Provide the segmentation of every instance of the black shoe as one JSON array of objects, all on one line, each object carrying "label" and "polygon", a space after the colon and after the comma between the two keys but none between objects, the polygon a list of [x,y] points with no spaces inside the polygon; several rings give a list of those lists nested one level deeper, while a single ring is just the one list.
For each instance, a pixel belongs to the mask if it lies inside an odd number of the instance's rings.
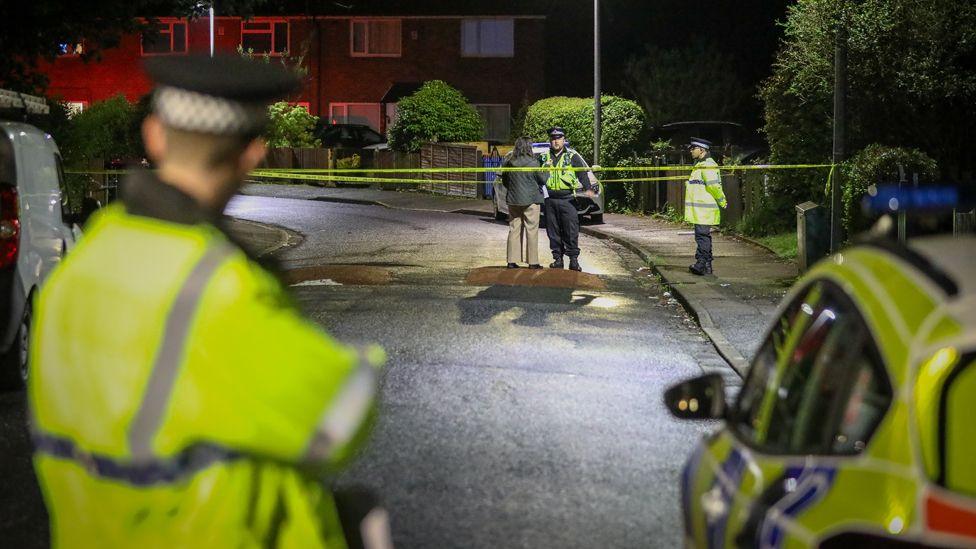
[{"label": "black shoe", "polygon": [[574,271],[581,272],[582,270],[580,265],[577,259],[575,258],[571,258],[570,261],[569,265],[569,269]]},{"label": "black shoe", "polygon": [[528,268],[531,269],[541,269],[543,268],[542,265],[538,264],[530,264]]},{"label": "black shoe", "polygon": [[689,266],[689,271],[693,274],[699,276],[703,276],[705,273],[705,266],[701,264],[696,263],[696,264]]},{"label": "black shoe", "polygon": [[561,258],[553,261],[549,266],[549,268],[558,269],[563,269],[564,267],[564,263],[562,259]]},{"label": "black shoe", "polygon": [[704,274],[708,275],[712,275],[713,273],[712,264],[710,263],[706,263],[704,267]]},{"label": "black shoe", "polygon": [[513,269],[519,268],[519,265],[516,263],[508,263],[506,268]]}]

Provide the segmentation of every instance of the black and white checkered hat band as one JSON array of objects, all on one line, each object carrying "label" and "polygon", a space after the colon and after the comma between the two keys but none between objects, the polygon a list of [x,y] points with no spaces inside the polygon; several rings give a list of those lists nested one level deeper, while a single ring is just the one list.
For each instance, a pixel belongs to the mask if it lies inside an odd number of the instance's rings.
[{"label": "black and white checkered hat band", "polygon": [[243,135],[262,132],[268,120],[266,106],[262,104],[247,104],[169,86],[159,86],[154,95],[154,111],[167,126],[184,131],[221,135]]}]

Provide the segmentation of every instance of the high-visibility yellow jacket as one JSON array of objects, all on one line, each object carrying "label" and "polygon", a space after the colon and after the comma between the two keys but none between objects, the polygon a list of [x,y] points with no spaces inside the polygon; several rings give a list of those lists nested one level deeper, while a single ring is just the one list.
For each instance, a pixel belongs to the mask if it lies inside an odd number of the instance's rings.
[{"label": "high-visibility yellow jacket", "polygon": [[52,274],[38,297],[31,349],[30,407],[35,448],[34,463],[51,518],[52,540],[55,547],[345,547],[333,501],[321,480],[346,461],[365,435],[373,417],[378,358],[338,344],[298,314],[278,281],[248,258],[211,224],[183,225],[127,213],[125,207],[116,203],[94,216],[78,246]]},{"label": "high-visibility yellow jacket", "polygon": [[724,208],[727,204],[721,182],[721,178],[717,163],[710,157],[697,163],[686,184],[685,191],[685,220],[690,223],[701,225],[718,225],[720,221],[720,207]]}]

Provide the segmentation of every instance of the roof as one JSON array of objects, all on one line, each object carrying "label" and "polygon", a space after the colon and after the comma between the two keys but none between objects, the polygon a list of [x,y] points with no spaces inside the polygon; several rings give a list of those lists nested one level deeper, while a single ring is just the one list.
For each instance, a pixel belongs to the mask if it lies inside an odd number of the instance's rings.
[{"label": "roof", "polygon": [[389,0],[337,0],[325,2],[308,2],[304,0],[286,0],[281,2],[270,3],[263,8],[257,10],[258,15],[280,15],[303,14],[313,16],[389,16],[393,15],[406,16],[537,16],[544,15],[552,9],[553,4],[549,2],[527,2],[523,0],[496,0],[492,2],[464,2],[437,0],[400,0],[393,9]]}]

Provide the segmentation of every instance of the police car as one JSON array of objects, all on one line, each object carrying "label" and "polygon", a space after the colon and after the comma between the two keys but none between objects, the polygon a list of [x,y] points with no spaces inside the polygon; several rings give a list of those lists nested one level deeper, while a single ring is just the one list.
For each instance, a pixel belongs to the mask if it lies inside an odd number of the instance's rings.
[{"label": "police car", "polygon": [[[597,179],[592,171],[587,171],[586,175],[597,193],[592,197],[584,196],[582,186],[577,187],[576,205],[580,218],[587,216],[595,223],[603,223],[604,203],[603,185]],[[495,220],[506,220],[508,216],[508,206],[506,202],[506,190],[502,183],[500,172],[494,179],[492,196]],[[533,143],[533,152],[537,157],[543,153],[549,151],[549,142]],[[569,140],[566,140],[566,147],[569,147]],[[584,158],[583,163],[590,167]]]},{"label": "police car", "polygon": [[919,238],[904,246],[880,240],[853,247],[819,263],[788,292],[733,404],[727,405],[722,377],[712,374],[681,383],[665,393],[666,405],[676,417],[724,419],[724,427],[701,442],[686,464],[681,482],[686,545],[692,547],[976,547],[976,328],[976,236]]}]

